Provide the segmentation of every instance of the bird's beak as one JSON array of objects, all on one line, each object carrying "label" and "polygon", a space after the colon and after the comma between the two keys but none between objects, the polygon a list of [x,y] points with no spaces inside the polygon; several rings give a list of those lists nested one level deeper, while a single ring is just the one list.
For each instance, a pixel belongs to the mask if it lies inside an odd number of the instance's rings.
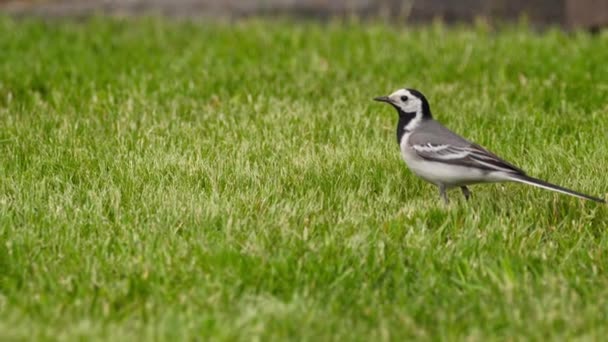
[{"label": "bird's beak", "polygon": [[389,97],[387,96],[378,96],[380,97],[375,97],[373,100],[380,102],[385,102],[390,103],[391,101]]}]

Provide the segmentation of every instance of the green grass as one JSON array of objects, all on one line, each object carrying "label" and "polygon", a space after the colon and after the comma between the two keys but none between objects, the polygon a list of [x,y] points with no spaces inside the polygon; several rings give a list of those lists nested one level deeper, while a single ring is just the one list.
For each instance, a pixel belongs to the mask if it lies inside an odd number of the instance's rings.
[{"label": "green grass", "polygon": [[378,23],[332,22],[326,24],[255,20],[233,23],[198,23],[143,19],[123,20],[96,18],[82,22],[18,20],[0,17],[0,340],[51,339],[297,340],[512,339],[599,339],[608,334],[608,207],[517,184],[475,186],[469,204],[454,190],[449,208],[441,203],[436,188],[414,177],[401,161],[395,138],[396,113],[370,99],[406,85],[420,89],[429,97],[435,116],[445,124],[525,169],[529,174],[597,196],[608,195],[608,36],[555,30],[533,33],[522,25],[494,30],[483,26],[399,28]]}]

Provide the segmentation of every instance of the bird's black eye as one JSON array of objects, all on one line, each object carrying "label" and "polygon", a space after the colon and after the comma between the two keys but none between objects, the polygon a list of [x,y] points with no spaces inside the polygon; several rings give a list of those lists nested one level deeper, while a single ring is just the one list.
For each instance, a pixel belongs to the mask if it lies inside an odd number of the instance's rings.
[{"label": "bird's black eye", "polygon": [[401,101],[406,102],[408,101],[408,97],[406,96],[402,96],[400,97]]}]

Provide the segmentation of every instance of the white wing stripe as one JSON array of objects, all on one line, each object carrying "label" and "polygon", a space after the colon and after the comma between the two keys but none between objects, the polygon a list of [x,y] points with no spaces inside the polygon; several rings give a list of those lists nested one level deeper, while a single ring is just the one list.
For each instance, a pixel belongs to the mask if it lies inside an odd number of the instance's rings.
[{"label": "white wing stripe", "polygon": [[434,145],[428,144],[426,145],[414,145],[413,148],[419,151],[428,152],[436,152],[447,149],[451,148],[453,146],[447,145]]},{"label": "white wing stripe", "polygon": [[415,145],[411,146],[417,151],[432,154],[433,158],[445,160],[461,159],[467,157],[472,151],[465,149],[460,148],[449,145],[434,145],[429,144],[425,145]]},{"label": "white wing stripe", "polygon": [[451,160],[463,159],[469,157],[471,162],[478,164],[481,168],[492,169],[498,171],[513,171],[509,169],[492,163],[491,160],[502,164],[502,161],[493,156],[486,153],[484,151],[469,147],[458,147],[450,145],[433,145],[429,143],[425,145],[412,145],[413,149],[426,155],[432,159],[448,161]]}]

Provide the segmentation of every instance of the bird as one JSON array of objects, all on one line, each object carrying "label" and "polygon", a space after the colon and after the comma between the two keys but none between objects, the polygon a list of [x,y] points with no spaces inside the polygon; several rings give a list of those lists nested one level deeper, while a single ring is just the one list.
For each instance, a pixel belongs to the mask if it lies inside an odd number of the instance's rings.
[{"label": "bird", "polygon": [[439,194],[445,203],[450,203],[446,191],[459,186],[466,201],[472,196],[468,186],[480,183],[517,182],[601,203],[607,203],[604,199],[588,195],[547,182],[527,175],[522,169],[503,159],[479,145],[470,141],[451,131],[433,118],[428,100],[419,90],[408,88],[402,88],[387,96],[375,97],[373,100],[390,104],[398,112],[398,121],[396,133],[402,157],[410,170],[420,178],[437,186],[439,190]]}]

